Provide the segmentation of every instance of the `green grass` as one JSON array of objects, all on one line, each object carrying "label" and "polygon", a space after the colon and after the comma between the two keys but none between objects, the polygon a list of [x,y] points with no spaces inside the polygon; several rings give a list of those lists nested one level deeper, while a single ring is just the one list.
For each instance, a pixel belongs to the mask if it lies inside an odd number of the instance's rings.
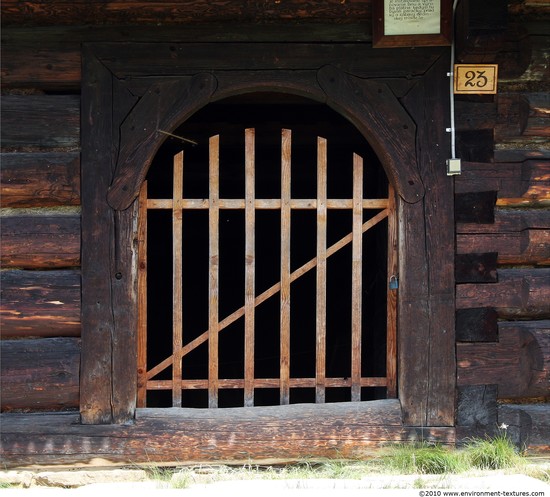
[{"label": "green grass", "polygon": [[418,474],[421,482],[422,476],[432,474],[443,475],[492,470],[507,470],[512,473],[519,472],[549,482],[548,468],[542,468],[536,465],[530,466],[504,433],[493,438],[473,439],[462,448],[458,449],[428,442],[402,444],[390,446],[378,457],[366,460],[326,460],[304,461],[293,464],[277,466],[246,465],[237,467],[233,466],[203,466],[172,468],[157,468],[150,471],[151,477],[160,481],[162,485],[174,488],[186,488],[194,484],[231,480],[270,479],[274,480],[323,478],[330,479],[359,479],[377,474]]},{"label": "green grass", "polygon": [[404,474],[439,474],[458,473],[468,470],[468,464],[463,452],[448,448],[441,445],[425,443],[399,445],[391,448],[383,458],[383,465],[392,472]]},{"label": "green grass", "polygon": [[524,460],[512,442],[503,433],[493,438],[480,439],[476,439],[468,443],[465,449],[471,466],[483,470],[489,470],[506,469],[520,466]]}]

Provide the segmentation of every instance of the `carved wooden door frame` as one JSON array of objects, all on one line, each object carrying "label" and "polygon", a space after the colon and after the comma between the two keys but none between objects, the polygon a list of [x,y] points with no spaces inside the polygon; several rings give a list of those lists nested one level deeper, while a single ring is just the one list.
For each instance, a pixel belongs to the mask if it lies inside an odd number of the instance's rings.
[{"label": "carved wooden door frame", "polygon": [[406,426],[454,426],[455,397],[454,288],[454,227],[452,182],[444,173],[449,143],[446,135],[448,99],[448,50],[443,48],[374,50],[363,44],[264,44],[260,43],[136,44],[86,44],[83,49],[82,124],[82,348],[80,409],[83,424],[122,423],[134,418],[136,399],[137,257],[137,196],[151,162],[166,135],[159,131],[171,131],[208,103],[247,92],[270,91],[293,93],[327,104],[354,124],[374,149],[398,195],[399,236],[398,355],[398,393]]}]

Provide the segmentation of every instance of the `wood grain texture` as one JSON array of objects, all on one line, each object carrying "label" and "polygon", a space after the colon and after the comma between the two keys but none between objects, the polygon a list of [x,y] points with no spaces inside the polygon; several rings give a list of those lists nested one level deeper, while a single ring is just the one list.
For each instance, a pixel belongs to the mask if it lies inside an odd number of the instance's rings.
[{"label": "wood grain texture", "polygon": [[487,251],[497,251],[497,264],[502,265],[522,265],[545,266],[550,265],[550,254],[548,248],[550,241],[550,211],[546,209],[518,209],[496,208],[495,213],[495,219],[493,224],[487,224],[457,223],[457,254],[464,254]]},{"label": "wood grain texture", "polygon": [[15,216],[3,217],[1,222],[2,226],[1,235],[2,253],[0,257],[0,262],[4,268],[38,269],[76,267],[80,266],[80,216],[57,216]]},{"label": "wood grain texture", "polygon": [[138,221],[138,232],[137,237],[138,249],[137,306],[138,307],[137,326],[137,407],[146,407],[146,395],[147,391],[146,387],[147,357],[147,317],[148,313],[147,286],[147,235],[148,231],[147,220],[147,194],[148,192],[147,181],[145,181],[142,186],[138,200],[139,204]]},{"label": "wood grain texture", "polygon": [[550,317],[550,268],[538,268],[534,269],[499,269],[498,274],[498,283],[488,284],[461,284],[456,287],[456,303],[457,309],[463,309],[481,307],[491,307],[495,309],[499,318],[508,319],[545,319]]},{"label": "wood grain texture", "polygon": [[[183,214],[182,205],[184,178],[184,152],[182,151],[174,156],[173,163],[172,224],[172,351],[179,350],[183,344],[183,249]],[[172,368],[172,407],[182,407],[182,390],[181,386],[182,374],[182,358],[177,355],[173,355]]]},{"label": "wood grain texture", "polygon": [[198,21],[270,20],[295,18],[303,20],[312,19],[370,19],[371,2],[366,0],[356,0],[342,4],[338,1],[333,0],[326,2],[291,0],[284,3],[275,3],[259,4],[254,2],[228,3],[223,1],[189,0],[185,2],[130,2],[118,0],[107,4],[92,2],[54,2],[46,0],[34,0],[23,6],[14,0],[9,0],[2,4],[3,20],[7,25],[19,25],[23,24],[36,26],[85,24],[89,25],[100,24],[139,24],[144,25],[194,23]]},{"label": "wood grain texture", "polygon": [[455,177],[455,192],[462,193],[485,191],[497,191],[497,207],[500,200],[505,198],[508,202],[512,199],[522,199],[522,206],[534,205],[550,201],[550,161],[542,159],[538,160],[534,159],[522,162],[504,163],[496,163],[462,162],[462,175]]},{"label": "wood grain texture", "polygon": [[362,207],[363,191],[363,159],[355,153],[353,156],[353,199],[352,222],[352,266],[351,271],[352,275],[351,308],[351,375],[352,381],[351,398],[352,402],[357,402],[361,400],[361,390],[360,386],[361,370],[362,328],[362,313],[363,289],[362,282],[363,258],[362,229],[363,211]]},{"label": "wood grain texture", "polygon": [[209,318],[208,339],[208,408],[218,408],[219,352],[219,341],[218,337],[220,329],[219,316],[219,201],[219,188],[220,184],[219,167],[220,137],[217,135],[209,139],[209,249],[208,292],[209,296],[208,313]]},{"label": "wood grain texture", "polygon": [[498,316],[496,310],[490,307],[479,307],[481,308],[458,309],[456,312],[456,338],[457,342],[494,342],[498,341],[498,326],[497,322]]},{"label": "wood grain texture", "polygon": [[80,143],[80,130],[79,126],[80,114],[80,96],[70,95],[4,95],[2,99],[2,114],[1,118],[2,126],[1,134],[2,148],[7,149],[17,149],[23,147],[30,147],[44,149],[49,149],[59,147],[66,147],[78,150]]},{"label": "wood grain texture", "polygon": [[77,414],[40,415],[2,415],[2,458],[5,465],[11,467],[32,462],[53,464],[87,462],[96,457],[113,462],[147,463],[185,461],[189,463],[221,463],[245,464],[251,461],[269,463],[284,462],[323,457],[363,458],[385,443],[418,440],[437,440],[446,444],[454,444],[454,428],[413,428],[402,425],[399,403],[396,399],[370,402],[316,405],[304,405],[206,410],[181,409],[173,410],[139,409],[133,424],[115,426],[79,425]]},{"label": "wood grain texture", "polygon": [[550,449],[550,404],[507,404],[499,406],[498,417],[498,422],[508,425],[507,431],[510,437],[518,447],[527,447],[527,454],[547,454]]},{"label": "wood grain texture", "polygon": [[1,360],[0,367],[2,380],[1,405],[2,411],[19,410],[46,410],[50,411],[79,408],[79,386],[80,342],[79,338],[48,338],[29,340],[1,340],[0,345]]},{"label": "wood grain texture", "polygon": [[343,73],[333,67],[327,66],[318,71],[319,82],[328,97],[327,104],[350,119],[366,138],[377,154],[391,182],[400,196],[408,202],[417,202],[424,196],[424,187],[417,169],[416,156],[411,154],[411,150],[416,150],[415,133],[416,125],[384,83],[363,80]]},{"label": "wood grain texture", "polygon": [[281,257],[280,280],[280,405],[286,405],[290,403],[290,328],[291,306],[291,259],[290,254],[291,242],[291,151],[292,131],[284,128],[281,135]]},{"label": "wood grain texture", "polygon": [[476,253],[458,254],[455,258],[455,279],[456,283],[493,283],[497,281],[497,262],[498,252],[488,252],[486,253]]},{"label": "wood grain texture", "polygon": [[14,337],[34,337],[79,336],[81,331],[80,316],[80,272],[72,270],[34,271],[11,270],[0,272],[1,283],[2,306],[0,313],[0,323],[3,338]]},{"label": "wood grain texture", "polygon": [[[112,152],[110,146],[114,134],[112,116],[104,110],[113,108],[113,85],[112,76],[90,51],[83,48],[83,67],[85,75],[82,86],[82,106],[85,117],[82,121],[82,134],[88,138],[83,142],[81,158],[81,175],[83,188],[81,193],[82,213],[82,340],[81,385],[81,418],[83,423],[98,424],[112,422],[112,381],[114,318],[112,283],[115,279],[113,255],[115,248],[115,223],[114,214],[105,199],[113,174]],[[124,273],[124,283],[129,275]],[[124,308],[115,311],[128,311]]]},{"label": "wood grain texture", "polygon": [[548,396],[550,385],[550,320],[540,321],[508,322],[499,323],[499,337],[498,342],[490,343],[457,343],[458,385],[477,385],[494,384],[498,385],[498,398],[514,398]]},{"label": "wood grain texture", "polygon": [[[453,425],[455,414],[455,384],[456,378],[455,351],[454,240],[454,218],[452,185],[439,165],[445,161],[447,139],[444,134],[447,110],[442,106],[447,90],[444,84],[446,69],[445,57],[442,57],[422,80],[407,95],[403,103],[416,124],[417,135],[416,140],[417,162],[422,181],[430,186],[421,202],[414,204],[399,203],[399,274],[400,278],[398,319],[399,329],[399,394],[404,410],[404,419],[406,423],[431,426]],[[407,357],[412,353],[413,360]]]},{"label": "wood grain texture", "polygon": [[255,196],[255,170],[256,166],[255,159],[255,130],[248,127],[245,131],[245,273],[244,277],[245,285],[244,305],[245,309],[244,324],[245,328],[244,361],[244,378],[245,382],[244,395],[244,407],[250,407],[254,406],[254,390],[253,385],[255,373],[255,308],[254,304],[255,296],[255,269],[256,265],[255,236],[255,210],[254,206]]},{"label": "wood grain texture", "polygon": [[1,155],[2,169],[2,175],[0,175],[0,206],[5,207],[35,207],[74,206],[80,204],[80,154],[73,152],[62,153],[54,152],[44,152],[42,153],[7,153]]},{"label": "wood grain texture", "polygon": [[315,398],[317,403],[324,403],[326,388],[325,384],[327,351],[326,345],[327,287],[327,208],[326,204],[327,194],[327,139],[317,137],[317,212],[316,221],[317,227],[316,260],[316,334],[316,394]]},{"label": "wood grain texture", "polygon": [[127,208],[138,195],[142,183],[157,149],[166,137],[160,131],[171,132],[178,123],[183,121],[208,102],[215,86],[215,78],[210,74],[198,74],[191,78],[180,79],[151,85],[145,96],[143,96],[124,120],[120,129],[121,139],[121,146],[117,161],[116,172],[108,191],[108,202],[114,208],[120,210]]}]

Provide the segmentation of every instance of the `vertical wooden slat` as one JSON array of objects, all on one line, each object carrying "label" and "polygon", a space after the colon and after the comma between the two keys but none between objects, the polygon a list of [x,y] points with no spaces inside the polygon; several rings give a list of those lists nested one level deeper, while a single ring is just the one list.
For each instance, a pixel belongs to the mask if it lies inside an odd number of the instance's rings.
[{"label": "vertical wooden slat", "polygon": [[[397,294],[398,290],[391,290],[388,285],[387,296],[387,350],[386,355],[387,398],[397,398],[397,363],[396,359],[397,355]],[[388,190],[388,250],[388,258],[387,262],[388,272],[388,280],[393,275],[397,276],[398,270],[398,264],[397,249],[398,245],[397,236],[398,231],[397,226],[395,194],[394,187],[390,184]]]},{"label": "vertical wooden slat", "polygon": [[183,315],[182,302],[183,287],[182,274],[182,215],[183,211],[182,207],[183,191],[183,151],[174,156],[173,169],[173,207],[172,218],[173,240],[173,350],[172,385],[172,405],[175,407],[181,407],[182,403],[182,390],[181,386],[182,374],[182,357],[177,353],[181,348],[183,344],[183,324],[182,319]]},{"label": "vertical wooden slat", "polygon": [[219,361],[218,352],[218,336],[219,328],[218,307],[219,279],[219,134],[210,138],[209,143],[209,183],[210,187],[209,198],[209,330],[208,334],[209,344],[209,408],[218,408],[218,365]]},{"label": "vertical wooden slat", "polygon": [[326,352],[326,261],[327,255],[326,250],[327,238],[327,140],[318,136],[317,147],[317,264],[316,291],[316,403],[325,403]]},{"label": "vertical wooden slat", "polygon": [[290,202],[291,198],[291,130],[282,129],[281,154],[281,277],[280,304],[280,405],[289,404],[290,400],[290,286],[291,281],[290,246],[291,212]]},{"label": "vertical wooden slat", "polygon": [[138,373],[137,407],[146,407],[147,377],[146,379],[147,367],[147,181],[145,181],[140,190],[139,198],[138,227],[138,335],[138,355],[137,359]]},{"label": "vertical wooden slat", "polygon": [[353,156],[353,202],[352,225],[352,304],[351,302],[352,335],[351,380],[352,378],[351,398],[352,402],[359,402],[361,399],[361,378],[362,314],[362,225],[363,209],[362,205],[363,195],[363,159],[355,153]]},{"label": "vertical wooden slat", "polygon": [[254,351],[255,301],[255,189],[255,129],[246,129],[245,134],[245,355],[244,402],[245,406],[250,407],[254,405]]}]

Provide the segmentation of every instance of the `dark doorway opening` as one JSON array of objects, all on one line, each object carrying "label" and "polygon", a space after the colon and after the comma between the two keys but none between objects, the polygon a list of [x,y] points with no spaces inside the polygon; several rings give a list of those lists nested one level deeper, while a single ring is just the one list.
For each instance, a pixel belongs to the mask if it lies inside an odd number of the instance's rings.
[{"label": "dark doorway opening", "polygon": [[[292,198],[315,198],[317,186],[316,141],[319,135],[328,141],[328,199],[352,199],[353,153],[364,158],[363,199],[388,199],[388,180],[381,165],[365,138],[344,118],[326,106],[296,96],[266,93],[254,93],[224,100],[207,106],[171,133],[157,153],[147,176],[148,199],[170,199],[173,191],[172,157],[183,149],[185,157],[183,191],[184,198],[207,199],[209,195],[208,146],[210,136],[220,135],[220,198],[239,199],[245,196],[244,129],[256,129],[256,198],[281,198],[281,154],[280,129],[292,129]],[[170,210],[149,210],[147,217],[147,366],[154,366],[172,354],[172,219]],[[388,219],[373,227],[363,239],[363,291],[361,375],[367,377],[386,376],[387,351]],[[190,210],[183,213],[183,339],[187,344],[208,329],[208,210]],[[350,311],[352,251],[349,244],[327,260],[326,377],[347,379],[350,375],[351,363]],[[219,315],[222,319],[244,305],[245,228],[244,210],[220,210]],[[316,273],[315,268],[292,284],[290,373],[293,378],[315,378],[315,289]],[[256,263],[255,284],[258,295],[280,279],[280,212],[276,210],[256,211]],[[254,372],[257,378],[279,378],[279,300],[271,298],[255,309],[256,330]],[[240,318],[219,334],[219,377],[225,379],[244,378],[244,323]],[[315,211],[293,210],[291,216],[291,271],[314,257],[317,237]],[[202,344],[182,359],[182,378],[197,380],[208,378],[208,344]],[[333,244],[352,230],[351,210],[329,210],[327,216],[327,246]],[[189,388],[182,395],[182,407],[208,407],[208,388]],[[171,389],[148,389],[146,405],[152,407],[172,407]],[[243,389],[232,388],[219,391],[219,407],[243,406]],[[255,405],[279,405],[279,388],[255,388]],[[315,402],[315,388],[293,388],[290,392],[290,403]],[[334,387],[326,390],[326,402],[351,401],[350,387]],[[388,394],[382,385],[361,388],[361,401],[385,398]],[[171,380],[173,370],[169,366],[155,376],[155,380]],[[377,211],[364,209],[363,221],[376,215]]]}]

